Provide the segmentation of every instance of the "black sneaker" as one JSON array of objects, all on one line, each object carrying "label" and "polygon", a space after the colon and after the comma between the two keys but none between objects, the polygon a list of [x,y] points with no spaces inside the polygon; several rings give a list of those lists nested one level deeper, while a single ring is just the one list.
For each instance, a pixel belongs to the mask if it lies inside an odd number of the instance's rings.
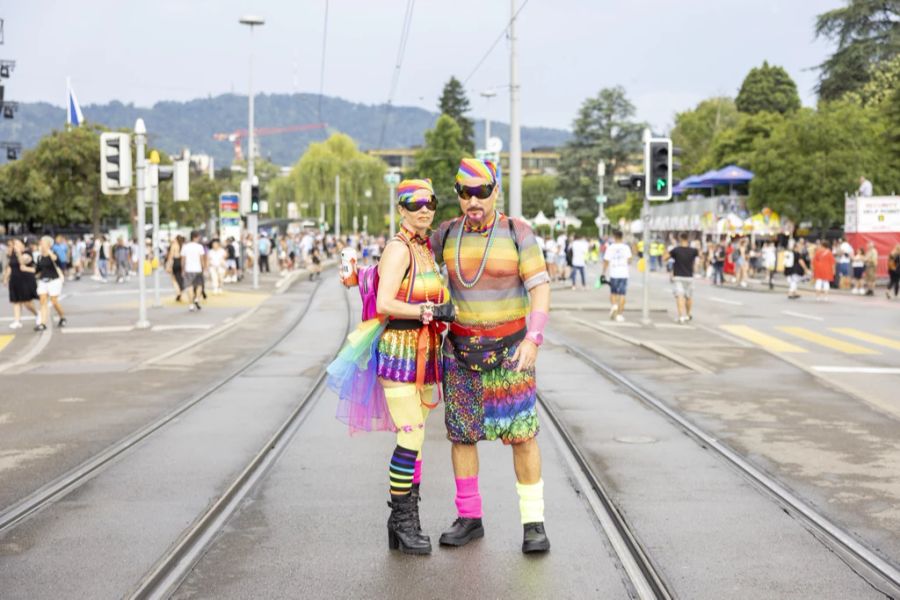
[{"label": "black sneaker", "polygon": [[475,539],[484,537],[484,530],[481,518],[465,518],[459,517],[454,522],[450,529],[442,534],[439,541],[440,545],[454,546],[458,547],[463,546]]},{"label": "black sneaker", "polygon": [[43,324],[39,324],[34,327],[34,331],[39,332],[45,331],[47,328],[46,324],[41,323]]},{"label": "black sneaker", "polygon": [[62,328],[66,326],[67,324],[67,319],[65,318],[61,318],[58,322],[57,326],[60,328]]},{"label": "black sneaker", "polygon": [[528,523],[523,526],[524,530],[522,549],[522,553],[532,553],[545,552],[550,549],[550,543],[546,535],[543,522],[538,522],[534,523]]},{"label": "black sneaker", "polygon": [[198,311],[201,310],[201,306],[199,302],[200,301],[196,301],[195,300],[194,305]]}]

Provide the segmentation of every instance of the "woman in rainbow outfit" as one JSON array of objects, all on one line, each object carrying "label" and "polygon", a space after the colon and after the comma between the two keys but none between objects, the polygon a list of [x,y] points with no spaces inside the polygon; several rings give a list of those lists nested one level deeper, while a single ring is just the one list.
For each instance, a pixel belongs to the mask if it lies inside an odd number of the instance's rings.
[{"label": "woman in rainbow outfit", "polygon": [[387,244],[377,269],[378,276],[375,318],[364,321],[348,338],[348,342],[328,369],[330,386],[340,395],[338,418],[349,425],[351,431],[387,430],[396,432],[396,445],[389,463],[391,516],[388,521],[389,547],[410,554],[430,554],[431,540],[420,530],[418,508],[425,425],[429,413],[436,405],[432,400],[434,389],[441,379],[441,356],[440,352],[442,324],[435,320],[435,312],[443,318],[449,308],[449,293],[444,285],[427,237],[438,205],[430,179],[403,180],[398,186],[398,206],[402,219],[400,231]]}]

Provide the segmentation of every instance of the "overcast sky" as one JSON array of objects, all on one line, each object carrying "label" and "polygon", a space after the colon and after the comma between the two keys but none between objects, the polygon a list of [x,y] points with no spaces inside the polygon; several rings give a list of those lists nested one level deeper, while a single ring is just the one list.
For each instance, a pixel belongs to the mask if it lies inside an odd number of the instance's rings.
[{"label": "overcast sky", "polygon": [[[671,126],[674,113],[712,95],[735,95],[746,72],[764,60],[784,66],[797,83],[804,105],[814,105],[815,66],[830,52],[830,44],[813,38],[814,16],[844,3],[837,0],[528,0],[517,23],[522,124],[569,128],[581,102],[605,86],[624,85],[641,118],[659,131]],[[115,99],[147,106],[159,100],[183,100],[226,92],[247,93],[249,30],[237,22],[247,12],[264,16],[267,24],[255,32],[254,87],[261,92],[318,92],[325,0],[78,0],[11,0],[0,5],[0,15],[5,21],[5,44],[0,47],[0,58],[17,60],[16,71],[6,83],[7,100],[65,102],[65,77],[70,75],[81,105]],[[465,80],[511,16],[509,0],[417,0],[394,104],[434,108],[443,83],[452,75]],[[387,101],[407,0],[330,0],[324,92],[350,100],[374,104]],[[467,83],[474,115],[508,121],[509,46],[504,39]],[[495,87],[499,95],[488,103],[477,93]]]}]

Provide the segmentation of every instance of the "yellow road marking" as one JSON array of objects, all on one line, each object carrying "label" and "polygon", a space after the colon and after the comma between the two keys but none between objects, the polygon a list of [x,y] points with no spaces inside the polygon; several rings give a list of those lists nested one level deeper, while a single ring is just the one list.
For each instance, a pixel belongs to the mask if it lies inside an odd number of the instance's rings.
[{"label": "yellow road marking", "polygon": [[723,325],[719,327],[732,334],[747,340],[763,347],[771,351],[786,353],[804,353],[808,351],[803,348],[798,346],[761,332],[748,326],[742,325]]},{"label": "yellow road marking", "polygon": [[846,336],[854,338],[877,345],[897,350],[900,350],[900,341],[880,336],[851,328],[831,328],[831,330]]},{"label": "yellow road marking", "polygon": [[865,347],[828,336],[814,332],[805,328],[797,327],[781,326],[779,329],[789,334],[834,350],[849,354],[879,354],[879,352]]},{"label": "yellow road marking", "polygon": [[5,335],[0,335],[0,352],[12,341],[15,336],[12,334],[7,334]]}]

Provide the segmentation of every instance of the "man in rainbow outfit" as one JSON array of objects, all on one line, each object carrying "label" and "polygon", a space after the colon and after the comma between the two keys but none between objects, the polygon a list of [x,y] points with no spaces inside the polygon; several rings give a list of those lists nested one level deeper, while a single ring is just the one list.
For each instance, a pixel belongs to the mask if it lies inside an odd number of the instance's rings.
[{"label": "man in rainbow outfit", "polygon": [[446,263],[452,300],[458,313],[443,347],[443,381],[445,401],[445,422],[452,448],[458,518],[440,538],[441,545],[460,546],[484,535],[481,498],[478,486],[479,463],[476,442],[499,439],[512,447],[520,511],[524,531],[522,552],[545,552],[551,547],[544,528],[544,507],[540,452],[535,438],[539,429],[536,408],[535,362],[548,318],[551,287],[543,256],[529,224],[502,214],[495,209],[501,182],[498,168],[491,161],[467,158],[461,161],[455,185],[463,215],[440,226],[431,237],[435,257]]}]

